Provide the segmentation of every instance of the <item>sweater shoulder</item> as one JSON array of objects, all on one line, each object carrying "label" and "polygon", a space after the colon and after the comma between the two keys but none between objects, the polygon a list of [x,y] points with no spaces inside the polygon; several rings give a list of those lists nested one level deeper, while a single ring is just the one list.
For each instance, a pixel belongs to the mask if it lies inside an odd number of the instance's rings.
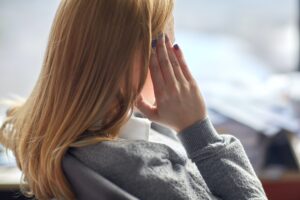
[{"label": "sweater shoulder", "polygon": [[73,148],[69,150],[69,152],[90,167],[96,170],[100,170],[100,168],[104,168],[125,165],[128,167],[132,164],[135,168],[155,165],[164,160],[168,160],[172,162],[179,163],[183,165],[186,163],[186,158],[178,154],[171,148],[164,144],[156,143],[143,140],[128,140],[119,138],[113,141],[106,141],[96,144],[78,148]]},{"label": "sweater shoulder", "polygon": [[[196,167],[191,161],[177,153],[171,148],[165,144],[157,143],[141,140],[132,140],[118,139],[114,141],[106,141],[98,144],[70,150],[70,153],[90,168],[127,191],[142,199],[186,199],[187,195],[192,199],[208,199],[209,190],[203,178]],[[158,191],[155,193],[152,191]]]}]

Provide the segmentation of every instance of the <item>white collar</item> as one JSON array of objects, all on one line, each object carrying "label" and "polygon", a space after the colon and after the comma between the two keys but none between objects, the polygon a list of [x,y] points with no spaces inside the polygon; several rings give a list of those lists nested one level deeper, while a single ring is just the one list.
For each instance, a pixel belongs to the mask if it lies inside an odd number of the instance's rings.
[{"label": "white collar", "polygon": [[135,114],[132,114],[128,121],[122,126],[119,133],[119,137],[124,139],[133,140],[144,140],[148,141],[149,139],[149,135],[151,127],[151,121],[146,118],[140,118],[133,115]]},{"label": "white collar", "polygon": [[159,143],[167,145],[178,153],[182,155],[187,159],[187,155],[185,150],[181,143],[174,140],[156,131],[151,128],[151,123],[152,123],[149,119],[145,118],[136,117],[133,112],[133,114],[129,119],[121,128],[119,134],[119,138],[125,139],[128,140],[143,140],[151,142]]}]

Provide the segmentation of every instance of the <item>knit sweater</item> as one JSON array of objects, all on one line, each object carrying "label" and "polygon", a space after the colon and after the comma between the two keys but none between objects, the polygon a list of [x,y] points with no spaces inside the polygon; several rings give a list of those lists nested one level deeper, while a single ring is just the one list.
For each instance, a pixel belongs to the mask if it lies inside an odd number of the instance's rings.
[{"label": "knit sweater", "polygon": [[232,200],[255,199],[267,199],[261,183],[257,177],[251,165],[242,145],[238,139],[231,135],[219,135],[208,118],[204,120],[196,122],[183,130],[177,136],[186,151],[187,156],[179,153],[169,146],[165,144],[141,140],[131,140],[119,138],[113,141],[107,141],[92,145],[79,148],[73,148],[68,151],[79,160],[89,167],[131,194],[142,200],[187,200],[210,199],[228,199]]}]

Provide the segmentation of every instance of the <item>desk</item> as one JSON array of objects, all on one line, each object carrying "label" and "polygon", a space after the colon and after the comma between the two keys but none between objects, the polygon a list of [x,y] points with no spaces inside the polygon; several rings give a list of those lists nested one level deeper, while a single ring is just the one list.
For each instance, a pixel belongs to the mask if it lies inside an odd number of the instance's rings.
[{"label": "desk", "polygon": [[300,198],[300,189],[299,191],[300,185],[300,173],[297,171],[291,171],[285,173],[277,180],[271,180],[263,178],[260,178],[262,182],[264,188],[269,200],[299,200]]},{"label": "desk", "polygon": [[[262,135],[257,133],[252,129],[232,120],[226,123],[215,125],[215,126],[219,133],[228,133],[233,135],[240,139],[251,162],[254,168],[262,183],[269,200],[300,200],[300,171],[296,170],[283,171],[279,169],[274,171],[264,170],[265,166],[266,150],[269,143],[267,138]],[[292,153],[295,160],[297,164],[299,169],[300,163],[300,138],[294,134],[290,133],[287,133],[288,144],[290,145]]]}]

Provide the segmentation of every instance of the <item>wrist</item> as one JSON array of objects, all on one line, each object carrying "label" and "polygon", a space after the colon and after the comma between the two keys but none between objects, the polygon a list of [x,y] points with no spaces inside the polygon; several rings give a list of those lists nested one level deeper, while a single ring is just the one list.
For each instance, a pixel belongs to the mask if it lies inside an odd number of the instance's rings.
[{"label": "wrist", "polygon": [[202,118],[198,118],[198,119],[191,122],[188,122],[180,126],[176,129],[175,129],[178,135],[179,134],[183,132],[188,129],[194,125],[198,123],[200,123],[208,118],[207,114],[204,115],[200,117]]},{"label": "wrist", "polygon": [[187,151],[190,157],[193,157],[194,153],[195,152],[210,145],[215,143],[222,142],[223,138],[218,134],[210,120],[209,117],[208,117],[203,120],[199,122],[199,121],[190,126],[183,130],[177,135],[180,140]]}]

